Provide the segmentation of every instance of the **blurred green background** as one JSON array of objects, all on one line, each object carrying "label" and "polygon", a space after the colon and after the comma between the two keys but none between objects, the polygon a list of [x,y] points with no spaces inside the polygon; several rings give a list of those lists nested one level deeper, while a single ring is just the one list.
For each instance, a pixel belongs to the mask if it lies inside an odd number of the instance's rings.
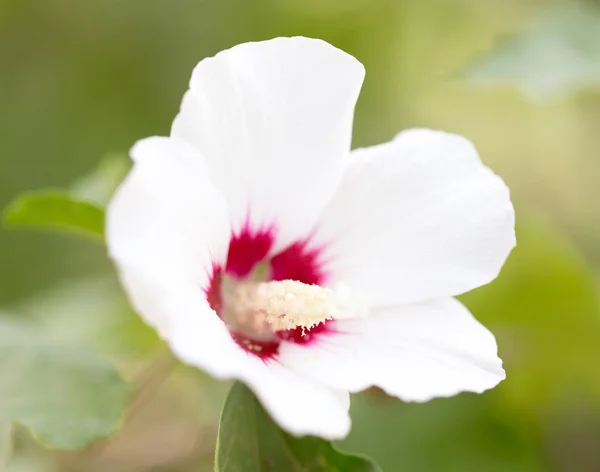
[{"label": "blurred green background", "polygon": [[[24,190],[46,187],[66,187],[95,168],[104,156],[126,151],[140,137],[168,133],[193,67],[202,58],[241,42],[293,35],[320,37],[356,56],[367,67],[366,81],[356,110],[354,147],[385,142],[403,128],[420,126],[462,133],[476,144],[484,161],[505,179],[511,189],[517,213],[518,245],[498,280],[462,299],[496,335],[508,377],[497,389],[480,396],[466,394],[421,405],[405,405],[374,390],[353,398],[354,427],[350,437],[339,445],[348,451],[370,453],[386,472],[538,472],[600,472],[600,322],[598,270],[600,261],[600,18],[595,2],[519,0],[0,0],[0,208]],[[6,316],[31,318],[57,335],[87,341],[109,356],[139,389],[118,435],[77,452],[52,452],[37,446],[23,429],[17,430],[14,456],[6,470],[12,472],[129,471],[210,471],[219,411],[227,387],[183,366],[168,376],[156,361],[163,346],[129,309],[101,245],[53,234],[2,230],[0,234],[0,308]]]}]

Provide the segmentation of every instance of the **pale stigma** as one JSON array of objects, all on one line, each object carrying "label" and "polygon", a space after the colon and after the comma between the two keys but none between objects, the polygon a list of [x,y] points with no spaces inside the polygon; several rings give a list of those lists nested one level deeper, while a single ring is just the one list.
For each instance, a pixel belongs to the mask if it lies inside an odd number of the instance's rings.
[{"label": "pale stigma", "polygon": [[246,284],[239,284],[236,288],[235,298],[236,304],[235,310],[239,315],[245,313],[253,318],[255,330],[266,324],[273,331],[290,330],[298,327],[309,329],[327,320],[332,319],[337,315],[337,304],[332,290],[327,288],[291,280],[285,280]]}]

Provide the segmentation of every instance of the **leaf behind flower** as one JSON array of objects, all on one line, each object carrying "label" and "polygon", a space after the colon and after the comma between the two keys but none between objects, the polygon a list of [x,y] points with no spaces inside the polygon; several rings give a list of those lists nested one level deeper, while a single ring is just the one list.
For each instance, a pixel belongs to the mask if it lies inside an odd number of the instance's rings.
[{"label": "leaf behind flower", "polygon": [[25,193],[13,201],[4,211],[4,223],[11,227],[33,227],[51,229],[85,235],[97,240],[103,240],[104,230],[104,210],[95,203],[81,198],[62,190],[47,189],[43,190]]},{"label": "leaf behind flower", "polygon": [[217,443],[215,461],[215,472],[375,472],[381,472],[378,466],[367,458],[343,453],[336,449],[327,441],[314,437],[294,437],[284,432],[274,423],[253,394],[246,386],[238,382],[234,384],[226,400],[222,414]]}]

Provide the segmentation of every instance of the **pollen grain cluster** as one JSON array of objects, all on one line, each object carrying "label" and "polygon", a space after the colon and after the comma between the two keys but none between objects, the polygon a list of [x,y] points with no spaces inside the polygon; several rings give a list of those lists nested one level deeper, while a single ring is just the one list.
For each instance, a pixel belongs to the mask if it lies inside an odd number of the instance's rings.
[{"label": "pollen grain cluster", "polygon": [[299,327],[309,329],[326,320],[331,319],[335,316],[336,308],[333,291],[329,289],[292,280],[285,280],[281,281],[275,281],[237,285],[235,292],[235,312],[243,318],[251,318],[255,328],[266,325],[273,331],[289,330]]}]

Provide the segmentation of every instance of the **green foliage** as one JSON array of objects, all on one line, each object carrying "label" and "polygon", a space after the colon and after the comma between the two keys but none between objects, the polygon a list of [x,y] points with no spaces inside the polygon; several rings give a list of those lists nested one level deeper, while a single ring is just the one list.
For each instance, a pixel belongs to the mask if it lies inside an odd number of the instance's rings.
[{"label": "green foliage", "polygon": [[466,394],[447,399],[439,399],[423,404],[407,404],[374,390],[352,396],[352,409],[353,428],[348,438],[340,443],[346,450],[357,451],[373,457],[385,471],[434,472],[540,472],[545,469],[541,466],[537,445],[521,431],[511,417],[502,417],[495,408],[491,392],[481,396]]},{"label": "green foliage", "polygon": [[120,423],[122,413],[129,397],[130,390],[112,364],[82,344],[66,342],[56,338],[30,324],[5,317],[0,320],[0,425],[16,421],[29,428],[37,439],[48,447],[60,449],[77,449],[96,439],[108,436],[116,430]]},{"label": "green foliage", "polygon": [[0,424],[0,471],[4,469],[10,457],[12,450],[12,422],[8,421]]},{"label": "green foliage", "polygon": [[47,228],[82,234],[89,236],[97,240],[103,240],[104,224],[104,210],[96,204],[77,197],[64,191],[51,189],[32,192],[22,195],[12,202],[6,209],[4,213],[4,223],[14,227],[25,226]]},{"label": "green foliage", "polygon": [[566,94],[589,87],[600,87],[600,11],[590,8],[581,7],[571,10],[556,10],[532,27],[519,32],[501,42],[489,53],[471,65],[466,72],[466,78],[472,83],[486,85],[496,83],[504,83],[516,85],[532,96],[538,98],[546,98]]},{"label": "green foliage", "polygon": [[508,379],[498,388],[512,407],[517,408],[524,414],[537,415],[541,409],[548,409],[564,396],[586,392],[600,399],[600,376],[591,373],[597,371],[597,361],[600,357],[599,335],[600,331],[600,310],[596,276],[576,250],[553,230],[544,224],[530,222],[519,227],[517,231],[518,245],[509,258],[499,278],[492,283],[462,297],[467,306],[494,332],[498,340],[500,356],[504,359]]},{"label": "green foliage", "polygon": [[119,185],[123,180],[131,167],[131,162],[127,155],[123,153],[112,153],[105,156],[98,164],[92,172],[76,180],[70,189],[73,194],[88,201],[93,202],[103,207],[107,204],[110,199]]},{"label": "green foliage", "polygon": [[146,324],[139,315],[132,310],[120,284],[114,276],[80,278],[73,280],[61,281],[15,305],[15,311],[34,320],[43,331],[66,341],[79,340],[98,348],[102,353],[112,358],[142,359],[157,352],[160,348],[164,347],[155,330]]},{"label": "green foliage", "polygon": [[52,461],[49,461],[43,457],[38,457],[34,454],[33,456],[16,454],[15,457],[11,457],[11,459],[5,468],[6,469],[0,469],[3,472],[57,472]]},{"label": "green foliage", "polygon": [[274,423],[248,388],[239,382],[234,384],[225,403],[220,424],[215,461],[216,472],[340,472],[378,472],[379,468],[367,459],[338,452],[329,442],[313,437],[295,438],[284,432]]}]

